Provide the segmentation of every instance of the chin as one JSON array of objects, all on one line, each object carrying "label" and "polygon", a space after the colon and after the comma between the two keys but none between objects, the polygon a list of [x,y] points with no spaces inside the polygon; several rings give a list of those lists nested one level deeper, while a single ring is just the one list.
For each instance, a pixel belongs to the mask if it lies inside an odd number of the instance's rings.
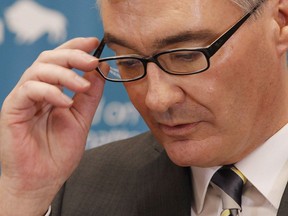
[{"label": "chin", "polygon": [[163,145],[166,152],[168,156],[172,162],[179,166],[185,167],[189,166],[193,166],[195,163],[195,162],[199,163],[200,162],[193,150],[191,152],[191,144],[186,143],[182,141],[181,142],[177,141],[179,142],[168,143]]},{"label": "chin", "polygon": [[172,162],[179,166],[186,167],[192,166],[203,167],[209,167],[216,166],[220,165],[224,163],[222,155],[222,151],[219,151],[220,147],[215,144],[215,142],[211,143],[212,142],[203,141],[183,140],[181,141],[176,141],[168,143],[164,143],[163,146],[166,151],[168,156]]}]

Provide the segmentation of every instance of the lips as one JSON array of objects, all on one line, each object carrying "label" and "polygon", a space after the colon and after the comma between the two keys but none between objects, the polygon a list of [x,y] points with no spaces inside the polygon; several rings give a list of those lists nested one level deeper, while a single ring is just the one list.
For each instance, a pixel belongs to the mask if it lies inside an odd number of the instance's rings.
[{"label": "lips", "polygon": [[173,125],[164,124],[160,123],[159,126],[160,130],[165,134],[169,136],[178,137],[183,137],[188,136],[196,132],[197,129],[200,122],[194,122],[192,123],[179,124]]}]

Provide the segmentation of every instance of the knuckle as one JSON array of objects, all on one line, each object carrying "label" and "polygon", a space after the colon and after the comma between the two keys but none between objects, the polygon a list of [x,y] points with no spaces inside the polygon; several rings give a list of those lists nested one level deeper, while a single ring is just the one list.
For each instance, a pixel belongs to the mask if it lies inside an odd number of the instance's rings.
[{"label": "knuckle", "polygon": [[39,61],[38,63],[37,61],[33,63],[25,72],[23,76],[26,80],[31,79],[35,79],[36,76],[37,78],[37,74],[41,73],[42,69],[43,71],[43,66]]},{"label": "knuckle", "polygon": [[52,51],[50,50],[47,50],[43,51],[39,54],[38,59],[39,60],[41,60],[46,58],[48,58],[46,57],[50,55]]},{"label": "knuckle", "polygon": [[34,64],[27,69],[32,72],[36,71],[40,71],[42,67],[42,64],[41,63],[36,61],[37,62],[32,63]]},{"label": "knuckle", "polygon": [[24,82],[20,85],[19,90],[20,91],[25,91],[29,90],[32,86],[34,82],[30,80],[28,80]]}]

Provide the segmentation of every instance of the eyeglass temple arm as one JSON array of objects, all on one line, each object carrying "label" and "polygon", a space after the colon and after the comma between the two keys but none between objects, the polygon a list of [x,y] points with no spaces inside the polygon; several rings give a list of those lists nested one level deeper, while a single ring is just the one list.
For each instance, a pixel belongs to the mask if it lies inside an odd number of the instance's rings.
[{"label": "eyeglass temple arm", "polygon": [[257,9],[260,5],[260,2],[259,4],[255,6],[252,10],[245,15],[244,15],[242,19],[237,23],[229,30],[222,35],[218,40],[213,43],[213,45],[208,48],[209,55],[211,55],[208,57],[212,57],[224,44],[240,27]]},{"label": "eyeglass temple arm", "polygon": [[99,58],[102,53],[103,50],[105,46],[105,43],[104,38],[103,38],[100,43],[96,50],[95,51],[93,55],[94,57]]}]

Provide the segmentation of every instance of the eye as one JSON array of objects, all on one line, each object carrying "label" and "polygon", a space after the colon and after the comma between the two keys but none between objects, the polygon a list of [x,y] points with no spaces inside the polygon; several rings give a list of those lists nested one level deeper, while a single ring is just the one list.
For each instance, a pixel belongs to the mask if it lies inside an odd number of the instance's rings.
[{"label": "eye", "polygon": [[196,52],[192,51],[194,52],[188,51],[183,51],[181,52],[176,52],[171,54],[170,57],[172,61],[182,61],[187,62],[196,61],[200,58],[202,57],[202,53]]},{"label": "eye", "polygon": [[117,66],[120,68],[125,68],[129,69],[141,66],[141,62],[139,60],[135,59],[121,59],[123,60],[118,60],[117,62]]}]

